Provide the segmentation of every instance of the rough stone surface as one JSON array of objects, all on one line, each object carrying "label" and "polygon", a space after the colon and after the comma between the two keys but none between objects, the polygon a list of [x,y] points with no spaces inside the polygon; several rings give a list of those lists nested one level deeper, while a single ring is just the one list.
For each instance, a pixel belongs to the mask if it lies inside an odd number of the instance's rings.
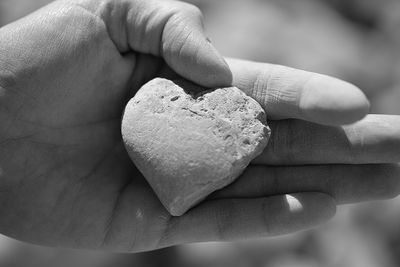
[{"label": "rough stone surface", "polygon": [[229,184],[235,180],[255,157],[261,153],[267,144],[271,132],[267,126],[265,113],[259,104],[240,90],[234,87],[204,91],[204,89],[186,81],[172,81],[160,78],[156,78],[143,86],[126,106],[122,124],[122,132],[124,143],[131,158],[138,168],[143,174],[163,204],[171,214],[177,216],[181,215],[212,192]]}]

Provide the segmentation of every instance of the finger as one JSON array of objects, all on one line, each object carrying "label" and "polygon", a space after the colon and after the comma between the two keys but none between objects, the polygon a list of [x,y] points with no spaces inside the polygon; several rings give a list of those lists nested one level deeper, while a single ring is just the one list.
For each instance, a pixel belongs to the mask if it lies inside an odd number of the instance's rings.
[{"label": "finger", "polygon": [[[206,87],[229,86],[232,81],[232,74],[225,60],[205,36],[201,11],[193,5],[177,1],[133,0],[124,0],[116,1],[108,0],[100,8],[101,18],[105,21],[111,38],[122,53],[132,50],[157,56],[162,56],[171,68],[183,77]],[[92,3],[98,10],[97,0]]]},{"label": "finger", "polygon": [[272,130],[271,138],[265,150],[253,163],[260,164],[279,165],[288,164],[292,165],[341,163],[348,164],[373,163],[395,163],[400,162],[400,116],[378,115],[369,115],[363,120],[351,125],[334,127],[332,126],[324,126],[299,120],[292,120],[272,121],[269,123]]},{"label": "finger", "polygon": [[353,85],[335,78],[319,74],[294,69],[282,66],[230,59],[228,62],[233,74],[233,84],[239,88],[259,102],[265,110],[270,119],[278,119],[295,118],[327,125],[338,125],[351,123],[361,119],[368,113],[369,107],[369,103],[362,91]]},{"label": "finger", "polygon": [[160,242],[160,247],[192,242],[217,241],[232,241],[278,235],[305,229],[319,224],[331,218],[335,212],[335,205],[333,200],[329,196],[318,193],[305,193],[301,194],[275,196],[266,198],[252,199],[234,199],[214,200],[208,201],[191,210],[181,217],[172,217],[168,225]]},{"label": "finger", "polygon": [[227,187],[213,194],[210,198],[254,198],[285,193],[306,192],[322,192],[330,195],[340,204],[391,198],[400,194],[400,168],[398,164],[389,165],[332,165],[310,166],[283,167],[253,166],[247,169],[239,179]]}]

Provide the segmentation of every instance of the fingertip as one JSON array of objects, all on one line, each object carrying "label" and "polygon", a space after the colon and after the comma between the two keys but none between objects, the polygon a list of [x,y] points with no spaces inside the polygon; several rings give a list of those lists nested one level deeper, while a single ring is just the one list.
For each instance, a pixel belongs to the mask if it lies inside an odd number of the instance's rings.
[{"label": "fingertip", "polygon": [[336,211],[336,204],[334,199],[330,196],[326,194],[315,192],[308,193],[302,193],[286,195],[286,197],[289,207],[291,214],[298,217],[301,216],[305,220],[296,220],[301,223],[306,221],[306,224],[296,226],[300,229],[303,229],[315,226],[323,223],[331,219],[335,215]]},{"label": "fingertip", "polygon": [[193,66],[195,66],[193,76],[193,81],[201,85],[212,88],[217,87],[226,87],[231,86],[233,77],[231,70],[227,63],[223,57],[212,44],[206,41],[206,45],[202,46],[199,50]]},{"label": "fingertip", "polygon": [[305,119],[322,124],[333,125],[340,125],[349,124],[360,120],[368,114],[370,108],[370,104],[364,93],[357,87],[347,82],[332,77],[316,74],[306,83],[299,105]]},{"label": "fingertip", "polygon": [[216,71],[216,73],[220,73],[214,81],[214,85],[211,86],[216,87],[223,87],[232,86],[233,80],[233,75],[228,64],[222,56],[221,57],[221,62],[217,64]]}]

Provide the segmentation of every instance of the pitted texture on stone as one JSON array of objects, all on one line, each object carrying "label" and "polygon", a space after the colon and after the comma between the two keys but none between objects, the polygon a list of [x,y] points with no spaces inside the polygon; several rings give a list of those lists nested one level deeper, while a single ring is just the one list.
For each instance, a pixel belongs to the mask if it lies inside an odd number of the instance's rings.
[{"label": "pitted texture on stone", "polygon": [[130,157],[146,178],[161,201],[171,214],[176,216],[181,215],[212,192],[229,184],[235,180],[255,157],[261,153],[267,144],[271,132],[267,126],[265,113],[259,104],[240,90],[234,87],[203,91],[204,89],[186,81],[173,81],[157,78],[144,85],[130,101],[126,107],[122,124],[122,133],[124,142]]}]

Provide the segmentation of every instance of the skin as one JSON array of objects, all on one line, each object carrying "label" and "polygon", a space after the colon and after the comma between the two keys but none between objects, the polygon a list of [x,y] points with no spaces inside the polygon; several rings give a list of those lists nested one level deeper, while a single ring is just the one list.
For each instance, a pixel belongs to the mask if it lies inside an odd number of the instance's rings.
[{"label": "skin", "polygon": [[[179,2],[128,0],[75,0],[56,2],[0,30],[0,232],[18,239],[43,245],[136,252],[196,241],[230,241],[287,233],[308,228],[327,220],[335,213],[335,201],[342,203],[393,197],[399,193],[398,169],[400,139],[399,116],[371,116],[352,126],[342,126],[362,119],[368,111],[369,103],[361,91],[352,85],[331,77],[274,65],[222,58],[203,33],[201,12],[193,6]],[[258,101],[269,115],[273,136],[264,154],[255,160],[238,181],[208,199],[181,217],[170,217],[128,157],[123,145],[120,132],[121,114],[126,103],[142,84],[157,76],[173,77],[177,75],[207,87],[235,85]]]}]

